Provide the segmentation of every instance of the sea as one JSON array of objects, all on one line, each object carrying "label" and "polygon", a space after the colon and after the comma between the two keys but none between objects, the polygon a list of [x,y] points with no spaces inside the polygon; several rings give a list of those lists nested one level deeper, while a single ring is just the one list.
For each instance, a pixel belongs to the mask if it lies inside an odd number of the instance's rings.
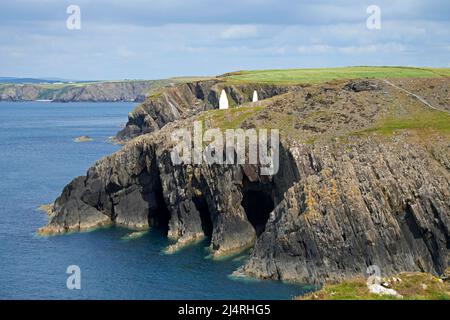
[{"label": "sea", "polygon": [[[45,237],[37,235],[36,230],[47,223],[47,215],[38,209],[42,205],[51,203],[74,177],[82,175],[99,159],[118,150],[121,146],[110,143],[110,137],[119,131],[126,121],[128,113],[137,105],[133,103],[80,103],[32,102],[0,102],[0,299],[228,299],[291,299],[314,289],[312,286],[231,276],[233,272],[249,258],[249,252],[219,260],[211,259],[208,249],[208,238],[170,255],[163,253],[169,242],[162,231],[151,230],[133,239],[126,238],[131,231],[123,228],[113,227],[87,232]],[[77,143],[73,139],[85,135],[91,137],[93,141]]]}]

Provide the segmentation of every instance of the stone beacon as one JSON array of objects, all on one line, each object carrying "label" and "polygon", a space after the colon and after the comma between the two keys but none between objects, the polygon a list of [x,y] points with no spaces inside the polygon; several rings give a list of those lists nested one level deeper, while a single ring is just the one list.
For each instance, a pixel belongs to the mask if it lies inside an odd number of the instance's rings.
[{"label": "stone beacon", "polygon": [[254,90],[253,95],[252,102],[257,102],[258,100],[258,94],[256,90]]},{"label": "stone beacon", "polygon": [[228,109],[229,107],[228,99],[225,90],[222,90],[219,101],[219,108],[220,110],[224,109]]}]

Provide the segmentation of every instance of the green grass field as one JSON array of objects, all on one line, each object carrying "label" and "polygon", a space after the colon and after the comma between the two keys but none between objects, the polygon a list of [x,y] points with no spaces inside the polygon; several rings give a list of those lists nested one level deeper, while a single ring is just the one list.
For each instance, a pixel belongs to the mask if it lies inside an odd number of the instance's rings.
[{"label": "green grass field", "polygon": [[265,70],[240,71],[223,75],[221,78],[228,81],[247,82],[253,82],[276,83],[287,84],[318,83],[341,79],[372,78],[382,79],[385,78],[422,78],[445,77],[450,77],[450,68],[425,68],[403,67],[344,67],[342,68],[328,68],[306,69]]},{"label": "green grass field", "polygon": [[430,130],[445,134],[450,134],[450,114],[446,112],[426,109],[422,107],[422,110],[414,110],[408,115],[401,117],[391,116],[385,119],[378,124],[376,124],[374,128],[366,130],[366,132],[375,132],[387,135],[392,135],[395,131],[402,130],[416,130],[425,133]]}]

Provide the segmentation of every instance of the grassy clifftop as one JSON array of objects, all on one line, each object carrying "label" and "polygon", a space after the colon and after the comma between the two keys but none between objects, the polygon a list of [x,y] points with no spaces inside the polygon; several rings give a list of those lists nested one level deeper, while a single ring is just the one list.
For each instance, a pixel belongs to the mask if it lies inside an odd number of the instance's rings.
[{"label": "grassy clifftop", "polygon": [[401,296],[385,295],[381,295],[370,292],[367,285],[367,280],[363,278],[358,278],[352,279],[333,285],[328,285],[318,291],[302,297],[298,297],[299,300],[400,300],[450,300],[450,282],[441,280],[440,278],[427,273],[411,272],[404,272],[388,280],[391,287]]},{"label": "grassy clifftop", "polygon": [[450,77],[450,68],[425,68],[403,67],[344,67],[342,68],[328,68],[306,69],[265,70],[240,71],[226,74],[221,77],[225,80],[232,81],[257,82],[288,84],[318,83],[341,79],[371,78],[378,79],[413,78],[425,78]]},{"label": "grassy clifftop", "polygon": [[[351,136],[365,136],[374,134],[388,137],[406,131],[414,133],[414,137],[426,141],[432,136],[437,135],[444,137],[450,137],[450,107],[447,102],[450,78],[443,77],[421,78],[391,79],[400,88],[419,94],[422,98],[431,103],[436,109],[431,108],[413,96],[380,80],[369,80],[373,85],[378,86],[378,90],[357,92],[346,89],[347,80],[337,80],[330,83],[312,85],[304,88],[300,91],[278,96],[255,103],[250,103],[243,105],[239,108],[232,108],[228,110],[210,110],[199,116],[200,120],[208,122],[211,126],[226,129],[244,127],[253,127],[262,128],[268,125],[273,128],[279,128],[281,132],[287,135],[295,136],[297,141],[309,143],[319,140],[328,140],[338,138],[345,140]],[[353,80],[358,83],[366,80]],[[270,118],[270,122],[265,121]]]}]

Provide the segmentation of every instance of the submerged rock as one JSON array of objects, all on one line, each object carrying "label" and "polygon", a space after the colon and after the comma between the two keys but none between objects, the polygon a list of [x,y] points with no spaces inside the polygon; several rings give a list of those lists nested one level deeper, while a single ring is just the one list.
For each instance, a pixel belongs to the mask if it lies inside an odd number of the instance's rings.
[{"label": "submerged rock", "polygon": [[140,238],[147,234],[147,231],[134,231],[136,232],[132,232],[126,235],[121,238],[123,240],[132,240]]},{"label": "submerged rock", "polygon": [[74,139],[74,142],[89,142],[94,140],[90,137],[85,135],[78,137]]}]

